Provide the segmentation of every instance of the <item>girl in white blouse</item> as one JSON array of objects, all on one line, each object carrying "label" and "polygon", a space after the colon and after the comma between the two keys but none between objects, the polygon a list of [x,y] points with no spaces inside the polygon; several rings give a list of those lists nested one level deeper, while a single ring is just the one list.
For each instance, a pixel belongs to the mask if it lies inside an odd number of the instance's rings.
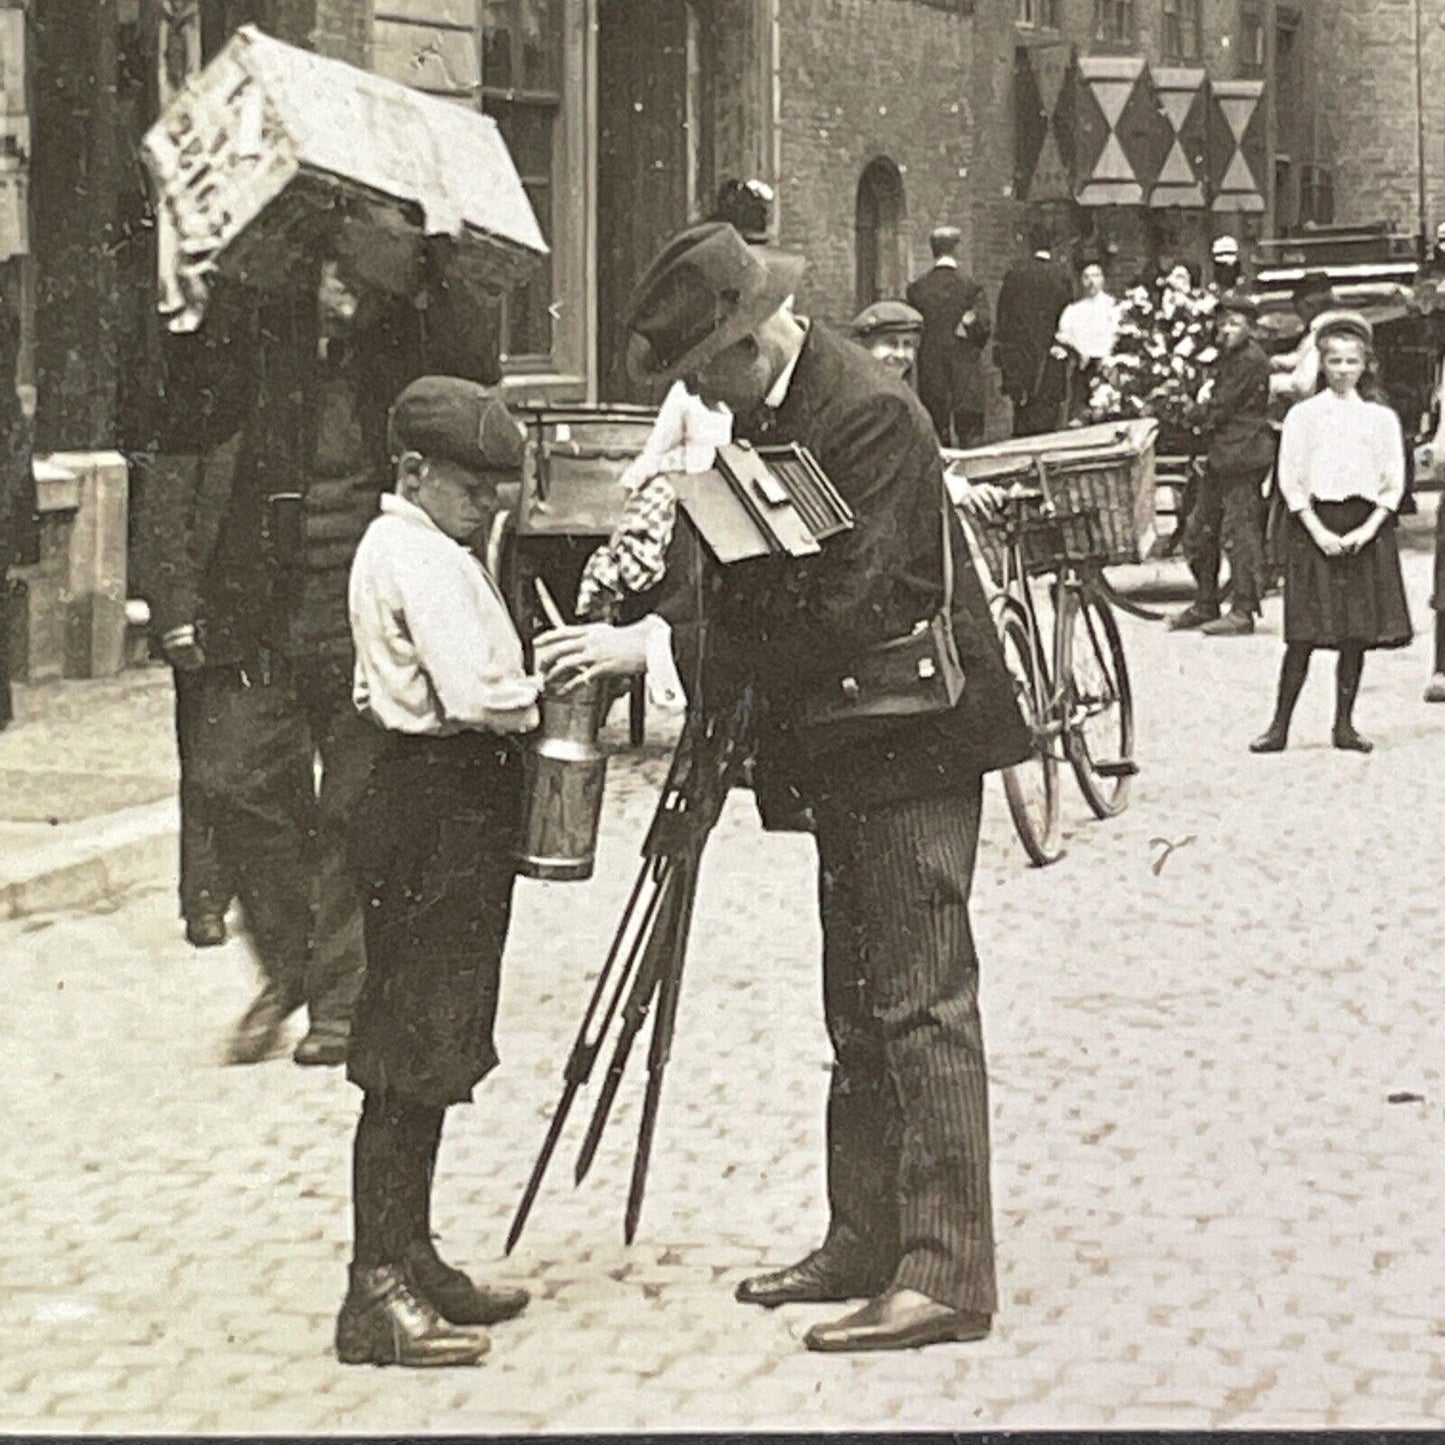
[{"label": "girl in white blouse", "polygon": [[1274,717],[1268,729],[1250,745],[1253,752],[1278,752],[1286,746],[1290,721],[1315,647],[1338,652],[1333,746],[1366,754],[1373,745],[1355,730],[1352,716],[1366,649],[1402,646],[1412,638],[1395,535],[1395,515],[1403,494],[1405,470],[1402,430],[1396,413],[1376,399],[1371,325],[1357,313],[1340,313],[1321,328],[1318,338],[1324,387],[1312,397],[1295,405],[1286,416],[1277,467],[1279,489],[1289,511],[1284,602],[1285,650]]}]

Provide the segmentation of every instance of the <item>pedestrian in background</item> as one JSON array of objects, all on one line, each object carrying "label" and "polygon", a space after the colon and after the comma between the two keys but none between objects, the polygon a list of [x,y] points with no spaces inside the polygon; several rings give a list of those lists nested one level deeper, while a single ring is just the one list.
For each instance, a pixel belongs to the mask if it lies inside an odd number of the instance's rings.
[{"label": "pedestrian in background", "polygon": [[[1251,328],[1259,313],[1254,303],[1240,293],[1227,293],[1219,300],[1216,331],[1219,356],[1212,369],[1212,387],[1201,428],[1207,447],[1206,467],[1188,519],[1186,555],[1197,586],[1195,600],[1170,620],[1170,630],[1198,629],[1210,636],[1246,635],[1254,631],[1264,579],[1264,484],[1274,462],[1276,442],[1269,416],[1269,366],[1265,354],[1252,337]],[[1221,616],[1219,574],[1222,550],[1229,556],[1232,604],[1227,615]]]},{"label": "pedestrian in background", "polygon": [[13,719],[9,654],[10,588],[8,568],[38,561],[38,526],[32,458],[32,423],[19,395],[17,370],[20,342],[19,315],[6,296],[0,294],[0,730]]},{"label": "pedestrian in background", "polygon": [[1274,717],[1268,729],[1249,746],[1257,754],[1284,750],[1292,715],[1316,647],[1337,650],[1336,705],[1332,738],[1335,748],[1367,753],[1373,745],[1353,727],[1353,713],[1366,649],[1404,646],[1412,637],[1395,534],[1395,520],[1404,485],[1404,454],[1398,417],[1378,397],[1370,324],[1361,315],[1343,312],[1319,328],[1318,341],[1324,389],[1292,408],[1285,420],[1278,464],[1278,483],[1289,512],[1284,600],[1285,650]]},{"label": "pedestrian in background", "polygon": [[957,254],[962,238],[959,228],[945,224],[934,229],[929,238],[933,261],[931,269],[911,282],[906,291],[907,304],[922,316],[916,372],[917,392],[931,418],[942,446],[966,448],[983,444],[986,398],[983,356],[992,328],[987,296],[982,286],[961,268]]},{"label": "pedestrian in background", "polygon": [[1090,384],[1099,373],[1102,364],[1114,351],[1118,328],[1118,308],[1116,299],[1107,292],[1104,269],[1098,261],[1091,261],[1084,265],[1080,274],[1081,297],[1064,308],[1059,320],[1055,341],[1057,347],[1062,349],[1066,370],[1067,420],[1071,419],[1087,406]]},{"label": "pedestrian in background", "polygon": [[1073,298],[1073,286],[1066,268],[1052,258],[1051,237],[1046,229],[1037,225],[1029,231],[1031,254],[1015,263],[1006,274],[999,294],[994,353],[1002,374],[1003,388],[1013,405],[1013,435],[1033,435],[1056,429],[1064,396],[1063,365],[1050,356],[1061,315]]},{"label": "pedestrian in background", "polygon": [[502,955],[509,923],[521,824],[521,735],[537,727],[539,682],[524,671],[522,645],[500,591],[464,543],[497,507],[497,474],[517,475],[523,456],[523,432],[490,389],[450,376],[427,376],[409,385],[395,401],[390,428],[397,480],[356,551],[349,584],[349,615],[355,643],[354,707],[379,740],[352,822],[352,856],[364,905],[367,970],[351,1039],[347,1076],[365,1093],[353,1150],[354,1247],[348,1290],[336,1326],[336,1350],[343,1364],[474,1365],[487,1352],[488,1340],[466,1328],[501,1322],[525,1308],[527,1292],[479,1285],[437,1255],[430,1227],[432,1181],[446,1109],[466,1101],[498,1061],[493,1038]]},{"label": "pedestrian in background", "polygon": [[895,300],[884,300],[872,303],[853,318],[849,328],[855,340],[888,370],[910,385],[915,385],[915,370],[920,339],[924,326],[924,317],[908,303]]},{"label": "pedestrian in background", "polygon": [[1211,289],[1221,294],[1233,291],[1240,286],[1243,276],[1240,247],[1234,236],[1224,235],[1215,239],[1211,246]]},{"label": "pedestrian in background", "polygon": [[1445,498],[1438,508],[1435,533],[1433,587],[1430,606],[1434,612],[1432,672],[1424,694],[1425,701],[1431,703],[1445,703]]}]

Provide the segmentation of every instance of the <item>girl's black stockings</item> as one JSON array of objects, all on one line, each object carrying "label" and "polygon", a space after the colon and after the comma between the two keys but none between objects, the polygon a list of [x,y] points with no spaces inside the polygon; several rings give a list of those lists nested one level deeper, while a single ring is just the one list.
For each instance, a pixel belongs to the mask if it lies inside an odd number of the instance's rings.
[{"label": "girl's black stockings", "polygon": [[[1307,677],[1313,646],[1306,643],[1287,643],[1280,675],[1276,707],[1272,730],[1283,734],[1288,732],[1294,710]],[[1352,728],[1353,711],[1361,681],[1365,649],[1359,645],[1343,645],[1339,648],[1336,672],[1335,730],[1347,730]]]}]

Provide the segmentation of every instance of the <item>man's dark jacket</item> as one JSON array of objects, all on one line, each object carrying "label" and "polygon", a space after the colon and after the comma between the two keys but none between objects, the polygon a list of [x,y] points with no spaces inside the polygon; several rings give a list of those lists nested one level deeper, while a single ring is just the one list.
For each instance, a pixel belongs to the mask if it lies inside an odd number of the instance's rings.
[{"label": "man's dark jacket", "polygon": [[1256,474],[1273,464],[1277,440],[1269,419],[1270,395],[1270,368],[1264,352],[1253,340],[1247,340],[1232,350],[1222,350],[1212,372],[1213,387],[1202,428],[1208,444],[1208,465],[1220,476]]},{"label": "man's dark jacket", "polygon": [[[762,707],[755,785],[764,817],[795,814],[797,803],[832,802],[855,810],[963,791],[983,772],[1020,763],[1032,749],[962,529],[948,510],[955,567],[953,622],[967,681],[961,700],[952,711],[908,719],[850,725],[857,730],[845,743],[827,744],[796,725],[791,712],[807,688],[841,677],[852,659],[871,645],[901,636],[936,611],[942,600],[942,466],[933,426],[918,399],[902,382],[884,373],[864,350],[812,324],[783,403],[766,423],[739,417],[735,434],[763,445],[795,442],[809,449],[856,515],[854,529],[826,541],[819,556],[800,560],[766,558],[725,568],[711,609],[732,664],[756,678]],[[686,612],[665,602],[657,608],[678,626]]]},{"label": "man's dark jacket", "polygon": [[[983,355],[991,330],[988,301],[984,288],[957,267],[937,265],[908,285],[905,299],[924,317],[917,362],[917,387],[926,408],[935,414],[960,412],[983,413],[987,407]],[[963,338],[955,334],[962,317],[971,310],[976,316]]]},{"label": "man's dark jacket", "polygon": [[1058,262],[1036,254],[1016,263],[1006,274],[999,295],[994,346],[995,359],[1002,373],[1005,393],[1016,402],[1038,397],[1045,383],[1046,366],[1062,310],[1073,298],[1073,288],[1067,270]]},{"label": "man's dark jacket", "polygon": [[[349,631],[335,621],[342,603],[328,594],[344,588],[351,552],[391,481],[385,434],[387,410],[399,391],[429,367],[496,381],[495,350],[471,345],[480,334],[461,301],[420,311],[407,298],[358,312],[356,331],[347,343],[356,375],[366,478],[361,486],[316,475],[319,368],[314,300],[309,292],[289,305],[216,307],[199,334],[175,348],[167,409],[171,428],[147,482],[143,521],[147,590],[155,634],[198,619],[204,623],[207,660],[244,663],[263,651],[283,651],[299,632],[310,642],[318,632],[300,614],[315,595],[318,576],[328,592],[322,630],[336,633],[335,650],[349,649]],[[295,537],[279,537],[271,493],[336,488],[321,512],[308,508],[303,546],[306,580],[296,579]]]}]

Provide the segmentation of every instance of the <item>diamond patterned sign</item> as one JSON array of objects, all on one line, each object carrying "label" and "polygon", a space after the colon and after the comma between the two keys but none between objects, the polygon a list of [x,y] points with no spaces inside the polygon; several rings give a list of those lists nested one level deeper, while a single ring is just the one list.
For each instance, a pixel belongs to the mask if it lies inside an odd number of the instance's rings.
[{"label": "diamond patterned sign", "polygon": [[1267,162],[1264,109],[1262,105],[1263,81],[1255,80],[1215,81],[1210,89],[1208,132],[1208,159],[1212,206],[1215,211],[1262,212],[1265,208],[1265,169]]},{"label": "diamond patterned sign", "polygon": [[1081,57],[1077,63],[1076,183],[1075,198],[1082,205],[1142,204],[1166,158],[1172,135],[1156,104],[1146,64],[1142,57]]},{"label": "diamond patterned sign", "polygon": [[1016,53],[1015,88],[1017,146],[1016,196],[1032,203],[1072,199],[1071,178],[1074,134],[1072,72],[1073,48],[1061,42],[1019,49]]},{"label": "diamond patterned sign", "polygon": [[1207,205],[1209,89],[1206,72],[1201,68],[1155,68],[1152,73],[1160,113],[1168,125],[1171,137],[1169,147],[1150,194],[1149,205],[1153,208],[1203,208]]}]

